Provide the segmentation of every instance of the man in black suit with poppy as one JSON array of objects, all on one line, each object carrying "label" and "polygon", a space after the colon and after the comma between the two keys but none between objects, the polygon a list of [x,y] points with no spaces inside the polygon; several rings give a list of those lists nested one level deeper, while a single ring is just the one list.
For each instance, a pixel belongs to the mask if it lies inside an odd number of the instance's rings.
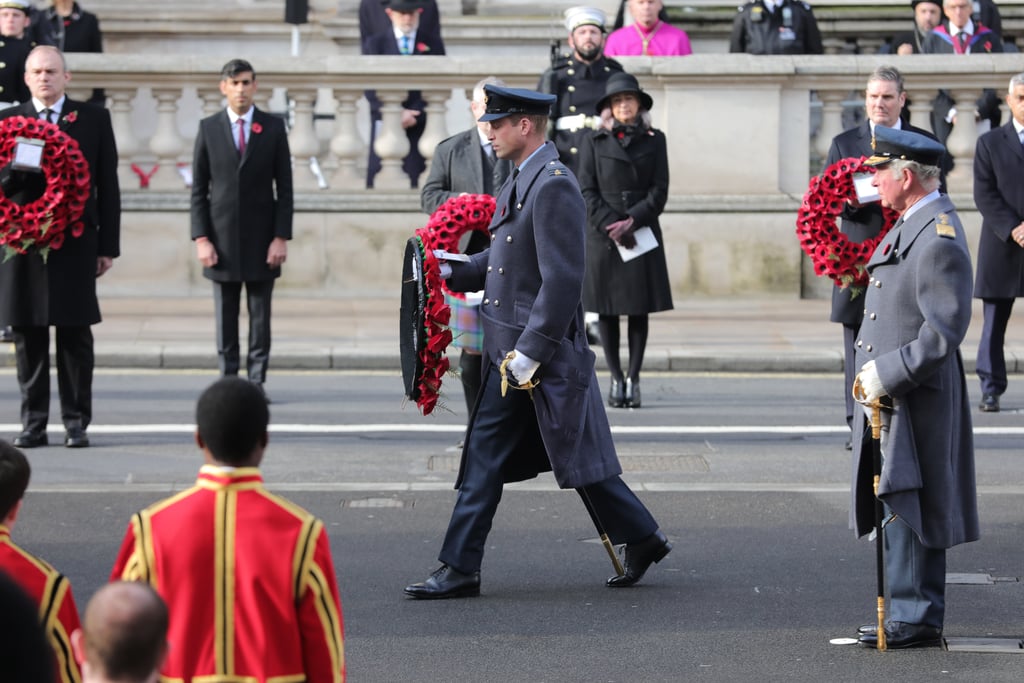
[{"label": "man in black suit with poppy", "polygon": [[[416,0],[385,0],[385,11],[391,22],[390,29],[368,36],[362,43],[362,55],[445,55],[445,48],[439,36],[419,31],[420,16],[424,8],[423,3]],[[418,145],[426,126],[426,115],[424,111],[427,104],[420,91],[408,91],[407,97],[402,103],[402,122],[410,147],[408,154],[403,159],[402,168],[409,177],[412,189],[418,187],[418,179],[426,167],[425,159],[418,149]],[[381,104],[374,91],[366,91],[365,95],[370,105],[371,121],[370,150],[367,173],[367,187],[372,188],[374,177],[380,170],[380,160],[373,148],[376,137],[376,128],[381,118]]]},{"label": "man in black suit with poppy", "polygon": [[[66,430],[64,445],[72,449],[89,446],[86,432],[92,417],[93,337],[90,326],[101,321],[96,291],[96,279],[109,270],[119,253],[120,219],[120,196],[117,175],[117,151],[109,112],[100,107],[65,97],[65,87],[71,77],[61,52],[53,46],[34,47],[26,62],[25,79],[32,96],[30,101],[0,112],[0,118],[15,116],[48,119],[76,141],[88,165],[91,191],[82,216],[82,235],[68,238],[60,249],[52,250],[45,261],[37,251],[15,256],[0,265],[0,325],[10,324],[14,332],[18,380],[22,395],[21,414],[23,430],[13,443],[22,449],[46,445],[50,394],[49,365],[49,326],[56,326],[56,360],[62,420]],[[10,197],[22,192],[26,202],[42,195],[42,175],[28,180],[21,189],[6,185],[3,192]]]},{"label": "man in black suit with poppy", "polygon": [[248,61],[234,58],[222,68],[220,90],[229,103],[226,109],[202,120],[194,147],[191,199],[191,234],[205,277],[213,282],[219,367],[222,376],[238,375],[240,364],[238,320],[242,285],[245,285],[249,318],[247,377],[263,391],[271,344],[271,300],[274,284],[287,257],[287,242],[292,237],[293,191],[290,152],[283,120],[258,109],[253,104],[257,86],[255,71]]}]

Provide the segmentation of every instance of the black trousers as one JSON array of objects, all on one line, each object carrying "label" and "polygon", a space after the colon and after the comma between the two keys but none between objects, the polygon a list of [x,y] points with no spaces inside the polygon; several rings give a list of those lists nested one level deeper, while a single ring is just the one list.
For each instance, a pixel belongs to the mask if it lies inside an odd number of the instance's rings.
[{"label": "black trousers", "polygon": [[[271,345],[271,303],[274,280],[245,282],[249,327],[247,366],[248,380],[261,384],[265,382]],[[238,375],[240,369],[239,326],[240,303],[242,282],[223,282],[213,281],[218,359],[221,375],[226,376]]]},{"label": "black trousers", "polygon": [[[94,366],[94,341],[90,326],[56,326],[56,362],[62,421],[65,427],[86,429],[92,421],[92,382]],[[12,331],[14,336],[17,376],[21,394],[21,418],[23,429],[35,432],[44,432],[48,425],[50,394],[49,327],[32,327],[13,326]]]},{"label": "black trousers", "polygon": [[1004,351],[1005,333],[1015,300],[1011,298],[1005,299],[983,299],[983,328],[977,354],[976,372],[980,380],[982,393],[999,396],[1005,392],[1008,382]]},{"label": "black trousers", "polygon": [[[486,539],[503,492],[503,469],[525,440],[536,438],[536,418],[531,400],[525,391],[510,390],[507,397],[500,396],[500,374],[492,363],[485,374],[477,407],[468,437],[462,482],[439,558],[444,563],[463,573],[478,571],[481,567]],[[577,490],[593,520],[602,527],[613,543],[633,543],[645,539],[657,530],[657,523],[643,504],[619,476],[615,476]]]}]

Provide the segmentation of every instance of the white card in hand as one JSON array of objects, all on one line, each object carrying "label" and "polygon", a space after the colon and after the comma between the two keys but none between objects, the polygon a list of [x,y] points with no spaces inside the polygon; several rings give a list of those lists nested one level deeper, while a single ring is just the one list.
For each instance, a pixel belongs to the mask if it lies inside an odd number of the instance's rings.
[{"label": "white card in hand", "polygon": [[626,248],[617,243],[616,245],[623,262],[628,262],[654,249],[658,248],[659,245],[652,229],[648,225],[637,229],[632,233],[636,241],[635,247],[630,248]]},{"label": "white card in hand", "polygon": [[434,256],[440,260],[462,262],[470,262],[470,256],[464,254],[454,253],[439,249],[434,249]]},{"label": "white card in hand", "polygon": [[853,177],[855,191],[859,203],[864,204],[875,202],[880,200],[880,196],[876,188],[872,184],[874,173],[856,173]]}]

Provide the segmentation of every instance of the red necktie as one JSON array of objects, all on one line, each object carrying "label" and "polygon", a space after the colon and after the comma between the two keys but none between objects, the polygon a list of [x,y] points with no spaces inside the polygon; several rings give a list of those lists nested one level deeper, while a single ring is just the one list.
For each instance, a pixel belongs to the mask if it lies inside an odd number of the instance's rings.
[{"label": "red necktie", "polygon": [[244,129],[245,123],[244,119],[240,118],[237,120],[239,129],[238,138],[238,151],[240,157],[244,155],[246,145]]}]

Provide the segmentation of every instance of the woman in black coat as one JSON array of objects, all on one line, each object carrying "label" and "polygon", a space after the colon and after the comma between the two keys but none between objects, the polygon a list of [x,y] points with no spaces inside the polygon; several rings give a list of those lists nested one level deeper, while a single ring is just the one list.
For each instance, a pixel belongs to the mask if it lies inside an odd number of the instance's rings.
[{"label": "woman in black coat", "polygon": [[[608,80],[605,97],[596,105],[607,125],[594,133],[580,151],[579,180],[587,205],[588,217],[586,274],[583,292],[584,309],[599,314],[600,337],[611,379],[608,402],[611,407],[641,407],[639,377],[648,334],[648,314],[673,308],[659,217],[666,203],[669,178],[666,140],[664,134],[650,127],[648,113],[653,103],[651,97],[641,90],[635,76],[617,72]],[[625,262],[618,247],[631,248],[636,246],[636,231],[648,226],[659,246],[631,260]],[[628,317],[629,372],[624,373],[619,355],[619,318],[622,314]]]}]

